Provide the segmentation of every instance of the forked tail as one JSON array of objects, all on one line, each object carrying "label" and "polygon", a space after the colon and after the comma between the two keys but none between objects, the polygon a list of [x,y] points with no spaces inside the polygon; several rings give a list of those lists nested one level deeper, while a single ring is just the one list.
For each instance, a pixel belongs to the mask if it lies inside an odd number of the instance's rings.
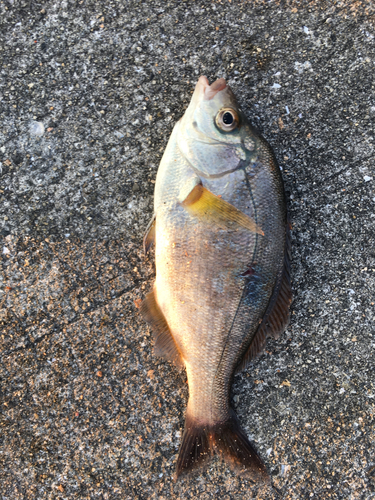
[{"label": "forked tail", "polygon": [[227,462],[240,473],[255,481],[269,482],[269,477],[265,466],[243,431],[233,410],[232,409],[228,420],[222,423],[207,426],[196,421],[188,414],[186,415],[185,426],[177,462],[177,468],[176,472],[177,478],[181,475],[186,474],[196,469],[201,467],[207,462],[214,452],[218,454]]}]

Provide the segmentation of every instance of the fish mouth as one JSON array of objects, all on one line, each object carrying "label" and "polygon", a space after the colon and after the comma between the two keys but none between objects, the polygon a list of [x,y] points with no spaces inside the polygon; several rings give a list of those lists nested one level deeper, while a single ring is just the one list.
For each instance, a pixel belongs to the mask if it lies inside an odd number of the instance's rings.
[{"label": "fish mouth", "polygon": [[224,90],[227,86],[225,79],[223,78],[218,79],[210,85],[207,77],[202,75],[199,79],[196,86],[196,90],[203,93],[205,100],[211,100],[219,91]]}]

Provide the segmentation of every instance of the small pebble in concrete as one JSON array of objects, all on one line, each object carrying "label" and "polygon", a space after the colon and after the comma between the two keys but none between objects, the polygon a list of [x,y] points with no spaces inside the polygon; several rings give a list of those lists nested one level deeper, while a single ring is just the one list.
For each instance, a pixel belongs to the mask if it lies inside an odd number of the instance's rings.
[{"label": "small pebble in concrete", "polygon": [[35,136],[43,136],[45,129],[45,128],[42,122],[32,121],[29,127],[29,129],[30,135]]}]

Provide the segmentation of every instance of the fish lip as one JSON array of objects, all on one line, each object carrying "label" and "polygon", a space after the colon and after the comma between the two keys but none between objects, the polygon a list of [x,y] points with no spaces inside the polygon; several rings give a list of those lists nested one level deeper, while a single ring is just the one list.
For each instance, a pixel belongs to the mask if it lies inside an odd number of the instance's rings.
[{"label": "fish lip", "polygon": [[209,82],[207,77],[203,75],[201,75],[198,80],[197,85],[199,84],[205,87],[207,87],[209,86]]},{"label": "fish lip", "polygon": [[215,81],[210,85],[208,80],[206,76],[201,75],[198,80],[196,87],[196,89],[203,93],[204,100],[210,100],[219,92],[225,89],[227,86],[226,80],[224,78],[220,78]]}]

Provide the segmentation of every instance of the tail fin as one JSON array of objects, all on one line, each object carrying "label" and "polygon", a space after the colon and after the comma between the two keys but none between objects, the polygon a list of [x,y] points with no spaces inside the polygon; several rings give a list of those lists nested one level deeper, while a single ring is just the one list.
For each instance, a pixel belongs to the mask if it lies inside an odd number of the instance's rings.
[{"label": "tail fin", "polygon": [[204,426],[190,417],[187,412],[185,422],[185,427],[180,447],[176,470],[177,479],[180,475],[188,473],[202,466],[207,462],[211,455],[210,430],[209,426]]},{"label": "tail fin", "polygon": [[255,450],[250,443],[245,433],[241,428],[235,413],[231,410],[230,418],[225,422],[216,425],[204,426],[186,414],[185,428],[177,462],[177,478],[181,475],[189,473],[198,468],[202,467],[215,452],[219,455],[242,475],[254,481],[269,482],[269,477],[265,466]]},{"label": "tail fin", "polygon": [[215,432],[215,448],[218,454],[222,456],[224,460],[233,466],[238,472],[255,481],[268,482],[269,478],[267,470],[263,462],[249,441],[245,433],[242,429],[235,413],[231,410],[230,418]]}]

